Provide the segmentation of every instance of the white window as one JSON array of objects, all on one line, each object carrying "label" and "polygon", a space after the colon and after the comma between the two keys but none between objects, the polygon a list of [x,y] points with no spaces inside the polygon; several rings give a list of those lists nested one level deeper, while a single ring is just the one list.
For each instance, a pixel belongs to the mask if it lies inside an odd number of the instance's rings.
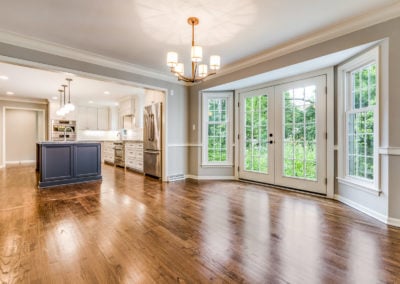
[{"label": "white window", "polygon": [[221,93],[203,93],[203,165],[228,166],[232,166],[232,131],[233,127],[232,100],[233,94],[225,92]]},{"label": "white window", "polygon": [[379,48],[377,47],[339,67],[338,71],[339,97],[339,178],[339,182],[348,183],[366,189],[379,190],[379,157],[378,153],[379,139],[379,102],[378,98],[379,82]]}]

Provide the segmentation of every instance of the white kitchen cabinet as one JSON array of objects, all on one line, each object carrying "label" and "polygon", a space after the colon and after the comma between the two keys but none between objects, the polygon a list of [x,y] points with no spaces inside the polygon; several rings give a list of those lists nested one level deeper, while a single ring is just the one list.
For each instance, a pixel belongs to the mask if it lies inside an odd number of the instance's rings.
[{"label": "white kitchen cabinet", "polygon": [[133,123],[135,122],[135,117],[136,113],[135,109],[136,101],[135,96],[129,96],[119,101],[119,111],[118,109],[119,115],[119,128],[129,129],[133,129],[137,126]]},{"label": "white kitchen cabinet", "polygon": [[109,107],[109,116],[108,114],[109,120],[109,130],[113,130],[115,131],[119,129],[118,122],[118,107]]},{"label": "white kitchen cabinet", "polygon": [[143,143],[141,142],[125,141],[124,145],[125,149],[125,168],[131,169],[139,172],[143,172]]},{"label": "white kitchen cabinet", "polygon": [[109,130],[109,111],[107,107],[101,107],[97,109],[97,126],[98,130]]},{"label": "white kitchen cabinet", "polygon": [[114,164],[114,142],[112,141],[104,141],[103,144],[103,160],[105,163],[109,163]]},{"label": "white kitchen cabinet", "polygon": [[96,107],[91,107],[79,106],[77,114],[77,125],[79,130],[109,130],[109,112],[107,107],[102,107],[98,108]]},{"label": "white kitchen cabinet", "polygon": [[119,114],[120,116],[129,115],[134,115],[135,113],[135,100],[134,96],[130,96],[124,98],[119,101]]},{"label": "white kitchen cabinet", "polygon": [[97,108],[92,107],[88,107],[86,110],[87,116],[87,129],[93,130],[97,130],[98,128],[98,119]]}]

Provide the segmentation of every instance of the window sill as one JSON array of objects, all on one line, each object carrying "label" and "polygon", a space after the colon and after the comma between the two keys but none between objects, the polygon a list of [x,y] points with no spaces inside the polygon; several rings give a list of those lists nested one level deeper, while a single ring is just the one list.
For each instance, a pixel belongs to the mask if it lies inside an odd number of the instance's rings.
[{"label": "window sill", "polygon": [[339,183],[345,185],[350,186],[353,188],[376,196],[380,196],[382,192],[381,190],[369,185],[361,184],[351,179],[347,178],[342,178],[338,177],[337,179]]},{"label": "window sill", "polygon": [[202,164],[201,167],[204,168],[226,168],[233,167],[233,164]]}]

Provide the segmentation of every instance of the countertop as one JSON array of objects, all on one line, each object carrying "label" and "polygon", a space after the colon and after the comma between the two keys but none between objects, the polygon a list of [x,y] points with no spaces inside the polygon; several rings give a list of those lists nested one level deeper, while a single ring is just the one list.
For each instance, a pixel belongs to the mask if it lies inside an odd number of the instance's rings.
[{"label": "countertop", "polygon": [[143,140],[126,139],[122,140],[104,140],[98,139],[100,140],[86,140],[68,141],[47,141],[37,142],[37,144],[65,144],[84,143],[92,143],[109,142],[130,142],[139,143],[143,143]]},{"label": "countertop", "polygon": [[81,141],[46,141],[38,142],[35,144],[42,145],[59,144],[75,144],[92,143],[101,143],[98,141],[91,141],[83,140]]},{"label": "countertop", "polygon": [[[124,139],[122,140],[93,140],[93,141],[108,142],[130,142],[139,143],[143,143],[143,140],[133,139]],[[84,140],[86,141],[90,141],[92,140]]]}]

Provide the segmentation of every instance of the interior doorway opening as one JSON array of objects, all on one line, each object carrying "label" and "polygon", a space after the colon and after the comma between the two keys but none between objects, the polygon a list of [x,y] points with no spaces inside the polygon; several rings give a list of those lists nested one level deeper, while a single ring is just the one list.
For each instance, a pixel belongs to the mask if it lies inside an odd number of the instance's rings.
[{"label": "interior doorway opening", "polygon": [[45,110],[22,108],[14,108],[8,107],[3,109],[3,131],[4,129],[3,138],[3,165],[10,166],[24,164],[34,164],[36,159],[36,143],[45,140],[45,128],[46,124],[45,117]]}]

